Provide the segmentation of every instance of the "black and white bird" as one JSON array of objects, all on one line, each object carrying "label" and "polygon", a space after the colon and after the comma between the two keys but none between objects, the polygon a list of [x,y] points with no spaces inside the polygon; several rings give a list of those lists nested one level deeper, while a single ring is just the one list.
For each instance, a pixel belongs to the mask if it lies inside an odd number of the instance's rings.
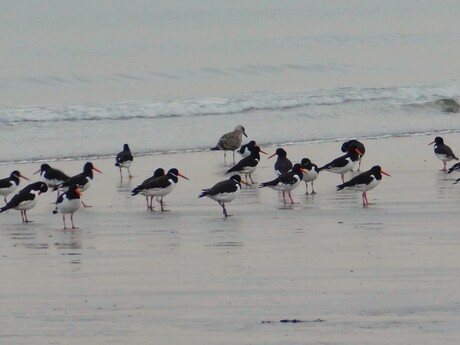
[{"label": "black and white bird", "polygon": [[360,171],[361,163],[363,155],[364,157],[365,151],[365,147],[363,143],[355,139],[351,139],[343,143],[341,147],[341,151],[345,153],[346,152],[348,152],[349,147],[352,145],[358,149],[361,153],[361,154],[359,157],[358,163],[358,167],[357,171]]},{"label": "black and white bird", "polygon": [[115,159],[116,161],[115,166],[119,167],[120,175],[120,179],[123,179],[122,168],[128,169],[127,170],[129,175],[129,179],[133,178],[130,171],[130,167],[133,161],[133,156],[127,143],[123,145],[123,150],[117,154],[116,158]]},{"label": "black and white bird", "polygon": [[15,194],[11,199],[4,207],[0,208],[0,213],[10,209],[21,210],[22,223],[27,223],[31,222],[27,217],[27,211],[35,207],[37,201],[38,195],[42,194],[47,192],[48,188],[45,182],[39,181],[40,182],[35,182],[28,185]]},{"label": "black and white bird", "polygon": [[244,158],[249,156],[251,152],[253,147],[257,144],[256,143],[253,139],[246,144],[241,146],[239,150],[238,151],[239,154]]},{"label": "black and white bird", "polygon": [[255,145],[251,150],[250,156],[243,158],[235,165],[231,168],[227,170],[227,174],[234,172],[244,174],[246,181],[249,178],[251,181],[251,183],[255,183],[252,178],[252,173],[256,170],[258,165],[260,161],[260,153],[268,154],[265,151],[261,150],[259,146]]},{"label": "black and white bird", "polygon": [[[140,194],[146,197],[147,209],[153,211],[153,206],[152,204],[154,196],[149,195],[149,190],[142,188],[146,185],[150,183],[154,180],[165,175],[165,172],[163,168],[159,168],[154,171],[154,172],[152,176],[146,179],[132,191],[136,193],[136,194]],[[149,201],[149,196],[150,198],[150,204]]]},{"label": "black and white bird", "polygon": [[[188,180],[188,178],[180,173],[177,168],[173,168],[168,171],[166,175],[154,179],[148,183],[139,186],[134,189],[131,193],[132,196],[139,194],[149,197],[155,197],[160,198],[161,211],[165,211],[164,207],[163,198],[173,190],[177,184],[179,176],[183,178]],[[153,207],[151,209],[153,212]]]},{"label": "black and white bird", "polygon": [[222,135],[215,147],[211,148],[211,150],[224,150],[224,163],[226,163],[226,151],[233,151],[233,164],[235,164],[235,152],[241,145],[243,135],[247,137],[245,132],[245,128],[241,125],[237,125],[234,130],[234,131],[226,133],[227,134]]},{"label": "black and white bird", "polygon": [[258,186],[261,188],[265,187],[269,187],[275,190],[282,192],[283,196],[283,201],[285,205],[286,203],[285,193],[287,192],[292,204],[294,204],[293,197],[292,199],[291,191],[298,187],[303,178],[303,173],[308,173],[300,166],[302,164],[296,163],[290,171],[279,176],[274,180],[262,183]]},{"label": "black and white bird", "polygon": [[362,192],[362,196],[363,206],[368,206],[369,202],[367,198],[367,191],[372,189],[376,187],[380,183],[383,175],[391,176],[382,170],[380,166],[377,165],[372,167],[371,169],[356,176],[344,183],[337,186],[337,190],[339,191],[346,188],[357,190]]},{"label": "black and white bird", "polygon": [[228,203],[234,200],[238,195],[241,189],[241,183],[248,184],[244,181],[242,181],[240,175],[233,175],[227,180],[219,182],[212,187],[208,189],[203,189],[202,193],[199,196],[199,198],[205,197],[205,196],[219,203],[223,210],[223,213],[226,219],[229,216],[227,212],[225,207],[225,203]]},{"label": "black and white bird", "polygon": [[6,178],[0,179],[0,193],[4,198],[5,203],[7,203],[7,201],[6,197],[10,194],[14,192],[16,190],[20,183],[20,178],[22,178],[26,180],[30,180],[29,179],[23,176],[18,170],[14,170],[10,175],[10,176]]},{"label": "black and white bird", "polygon": [[60,170],[53,168],[48,164],[42,164],[39,170],[33,173],[35,174],[40,173],[40,176],[41,180],[47,184],[49,188],[53,188],[63,183],[69,179],[69,176]]},{"label": "black and white bird", "polygon": [[303,158],[301,161],[301,165],[304,170],[306,170],[306,173],[303,173],[303,180],[305,183],[306,189],[306,193],[304,194],[308,195],[309,194],[308,189],[308,184],[310,181],[311,185],[311,193],[312,195],[316,194],[315,190],[314,189],[313,183],[317,178],[319,174],[319,169],[317,165],[311,162],[312,161],[308,158]]},{"label": "black and white bird", "polygon": [[287,157],[287,153],[284,149],[280,148],[277,148],[275,153],[269,156],[268,159],[269,159],[277,155],[277,159],[274,165],[274,168],[277,175],[280,175],[285,173],[292,169],[293,164],[292,163]]},{"label": "black and white bird", "polygon": [[[86,162],[83,168],[83,172],[71,177],[64,182],[56,186],[53,190],[57,190],[58,189],[64,191],[68,190],[69,186],[73,185],[77,186],[81,193],[87,190],[91,185],[94,175],[92,170],[102,173],[102,171],[98,169],[90,162]],[[82,205],[85,207],[90,207],[92,206],[86,205],[82,200]]]},{"label": "black and white bird", "polygon": [[72,225],[72,229],[79,229],[74,225],[73,215],[81,206],[82,202],[81,201],[81,193],[76,185],[70,185],[65,193],[58,196],[55,209],[53,210],[53,214],[59,213],[63,214],[63,219],[64,229],[67,229],[66,222],[66,214],[70,214],[71,223]]},{"label": "black and white bird", "polygon": [[354,145],[350,145],[346,154],[337,158],[320,168],[319,167],[319,171],[325,170],[334,173],[340,174],[342,179],[342,183],[345,182],[344,178],[344,174],[348,172],[352,171],[358,160],[361,153]]},{"label": "black and white bird", "polygon": [[458,160],[458,159],[455,155],[450,147],[445,144],[443,138],[438,136],[439,137],[436,137],[434,141],[429,144],[430,145],[435,144],[434,147],[434,152],[437,158],[439,158],[443,163],[443,167],[442,171],[446,172],[447,170],[446,166],[447,162],[453,160],[453,159]]}]

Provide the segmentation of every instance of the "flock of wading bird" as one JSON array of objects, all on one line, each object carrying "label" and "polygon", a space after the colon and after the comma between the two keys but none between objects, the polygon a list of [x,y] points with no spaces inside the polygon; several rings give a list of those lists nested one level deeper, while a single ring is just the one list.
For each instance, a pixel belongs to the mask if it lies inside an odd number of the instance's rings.
[{"label": "flock of wading bird", "polygon": [[[368,206],[367,192],[379,184],[383,175],[390,176],[377,165],[366,171],[358,174],[345,182],[344,174],[352,171],[357,163],[360,171],[361,159],[365,153],[365,146],[355,139],[343,142],[341,150],[344,154],[319,168],[308,158],[303,158],[300,163],[293,164],[287,157],[287,153],[283,148],[279,148],[268,158],[277,157],[274,167],[276,177],[272,180],[258,184],[260,188],[268,187],[281,192],[285,203],[287,194],[292,204],[294,203],[291,192],[304,181],[306,186],[306,194],[309,194],[308,182],[311,184],[311,194],[316,194],[313,184],[322,170],[341,175],[342,183],[336,186],[338,191],[349,188],[362,192],[363,208]],[[21,178],[29,180],[17,170],[13,171],[9,177],[0,180],[0,192],[6,204],[0,209],[0,213],[13,209],[21,211],[22,223],[30,223],[26,212],[35,206],[39,195],[50,190],[58,192],[53,214],[61,213],[65,230],[66,228],[66,214],[70,214],[72,229],[77,229],[72,216],[81,206],[88,207],[81,198],[83,192],[89,188],[93,179],[93,171],[101,173],[91,162],[86,162],[82,172],[71,177],[45,163],[34,174],[40,174],[41,181],[34,182],[17,192],[8,202],[7,197],[17,189]],[[252,140],[241,147],[243,136],[247,136],[243,125],[237,125],[233,131],[223,135],[211,150],[224,150],[224,165],[227,151],[233,151],[233,166],[225,172],[233,175],[228,179],[217,183],[210,188],[203,189],[198,198],[209,197],[221,206],[225,217],[229,217],[225,205],[236,198],[241,188],[241,184],[250,185],[254,184],[252,176],[260,161],[260,153],[267,154]],[[155,170],[154,174],[132,190],[131,194],[145,196],[148,211],[154,211],[153,197],[160,203],[161,211],[165,211],[163,198],[175,188],[179,177],[188,179],[175,168],[171,168],[166,172],[160,168]],[[447,169],[446,162],[458,159],[450,147],[446,145],[440,136],[428,145],[434,144],[434,153],[443,163],[443,171],[449,173],[460,169],[460,162]],[[122,169],[126,169],[131,180],[132,176],[130,168],[134,158],[127,143],[117,155],[115,165],[119,168],[120,179],[124,179]],[[235,164],[235,152],[244,157]],[[240,177],[244,174],[246,181]],[[453,183],[459,183],[459,178]]]}]

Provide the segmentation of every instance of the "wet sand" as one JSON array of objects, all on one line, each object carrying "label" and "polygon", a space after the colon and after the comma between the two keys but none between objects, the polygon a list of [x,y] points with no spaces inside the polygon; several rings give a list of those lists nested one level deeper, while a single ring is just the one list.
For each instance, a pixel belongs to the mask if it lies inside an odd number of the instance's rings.
[{"label": "wet sand", "polygon": [[[447,175],[439,171],[442,165],[428,145],[435,136],[363,140],[367,148],[362,171],[377,163],[390,174],[367,197],[376,204],[363,209],[360,193],[349,191],[335,192],[335,186],[341,180],[338,175],[322,172],[315,184],[316,196],[306,196],[304,183],[292,193],[299,204],[284,206],[277,192],[269,189],[244,188],[239,198],[226,207],[232,217],[224,219],[219,205],[210,199],[197,199],[200,190],[223,179],[225,169],[222,152],[208,152],[137,157],[132,168],[134,179],[121,182],[111,159],[92,162],[105,173],[96,175],[93,185],[85,194],[85,201],[94,207],[77,211],[74,219],[80,230],[63,232],[61,215],[51,215],[53,196],[50,192],[40,198],[38,207],[28,212],[33,223],[22,226],[18,210],[0,214],[2,285],[0,320],[2,344],[284,344],[456,344],[460,336],[460,287],[458,219],[459,185],[451,184],[460,174]],[[175,190],[165,198],[169,212],[147,212],[143,196],[131,197],[130,190],[160,166],[165,168],[176,167],[191,181],[181,179]],[[339,142],[285,146],[289,158],[295,161],[307,156],[321,166],[340,154]],[[273,179],[273,161],[264,157],[253,178],[259,182]],[[13,167],[0,166],[2,176],[17,168],[29,178],[40,164],[26,164]],[[52,163],[71,175],[80,172],[84,161]],[[444,134],[445,141],[460,155],[460,137]],[[296,323],[280,323],[282,319],[307,321]],[[277,147],[264,147],[271,154]]]}]

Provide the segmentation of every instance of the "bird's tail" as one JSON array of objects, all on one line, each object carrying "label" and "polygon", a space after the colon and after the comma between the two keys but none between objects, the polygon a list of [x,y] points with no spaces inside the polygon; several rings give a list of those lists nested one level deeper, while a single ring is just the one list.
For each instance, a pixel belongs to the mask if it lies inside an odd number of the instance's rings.
[{"label": "bird's tail", "polygon": [[57,214],[58,212],[57,208],[52,211],[53,214]]},{"label": "bird's tail", "polygon": [[114,166],[119,167],[120,165],[120,163],[118,162],[114,164],[116,165]]},{"label": "bird's tail", "polygon": [[[460,178],[456,180],[455,181],[453,184],[458,184],[460,182]],[[0,212],[1,212],[1,211],[0,210]]]},{"label": "bird's tail", "polygon": [[219,146],[217,146],[210,149],[211,150],[220,150]]},{"label": "bird's tail", "polygon": [[200,198],[204,197],[208,195],[209,189],[203,189],[199,196],[197,197]]},{"label": "bird's tail", "polygon": [[134,196],[138,194],[142,191],[142,187],[140,186],[138,186],[131,191],[131,195]]},{"label": "bird's tail", "polygon": [[270,181],[268,182],[264,182],[259,184],[259,188],[262,188],[271,186],[275,186],[276,184],[276,182],[274,181]]},{"label": "bird's tail", "polygon": [[448,173],[450,173],[457,170],[460,170],[460,163],[458,163],[454,164],[451,168],[448,169]]},{"label": "bird's tail", "polygon": [[8,210],[9,209],[13,207],[6,205],[4,207],[0,208],[0,213],[1,213]]}]

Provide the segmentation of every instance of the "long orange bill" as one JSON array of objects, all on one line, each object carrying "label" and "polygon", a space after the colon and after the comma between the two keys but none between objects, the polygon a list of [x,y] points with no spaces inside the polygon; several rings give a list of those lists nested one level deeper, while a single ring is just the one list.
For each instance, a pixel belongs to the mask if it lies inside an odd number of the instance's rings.
[{"label": "long orange bill", "polygon": [[273,154],[266,159],[269,159],[275,156],[277,154],[275,153]]},{"label": "long orange bill", "polygon": [[361,151],[359,149],[355,148],[355,152],[359,154],[360,155],[362,155]]},{"label": "long orange bill", "polygon": [[19,175],[20,177],[26,180],[30,181],[30,179],[22,175]]},{"label": "long orange bill", "polygon": [[428,146],[434,144],[436,142],[434,141],[430,143],[429,142]]},{"label": "long orange bill", "polygon": [[252,186],[250,184],[243,180],[240,181],[240,182],[248,186]]},{"label": "long orange bill", "polygon": [[32,174],[34,175],[38,173],[41,172],[41,169],[38,169],[37,171]]},{"label": "long orange bill", "polygon": [[79,187],[75,188],[75,191],[80,197],[82,194],[79,188],[77,188]]},{"label": "long orange bill", "polygon": [[385,175],[391,177],[391,175],[387,173],[382,170],[381,169],[380,173]]},{"label": "long orange bill", "polygon": [[261,149],[260,148],[260,153],[262,153],[268,155],[268,153],[264,151]]},{"label": "long orange bill", "polygon": [[300,171],[304,173],[304,174],[308,174],[308,171],[306,169],[302,168],[300,168]]},{"label": "long orange bill", "polygon": [[93,170],[94,170],[102,174],[102,171],[93,166]]},{"label": "long orange bill", "polygon": [[187,180],[188,180],[190,179],[180,173],[178,173],[178,177],[179,176]]}]

